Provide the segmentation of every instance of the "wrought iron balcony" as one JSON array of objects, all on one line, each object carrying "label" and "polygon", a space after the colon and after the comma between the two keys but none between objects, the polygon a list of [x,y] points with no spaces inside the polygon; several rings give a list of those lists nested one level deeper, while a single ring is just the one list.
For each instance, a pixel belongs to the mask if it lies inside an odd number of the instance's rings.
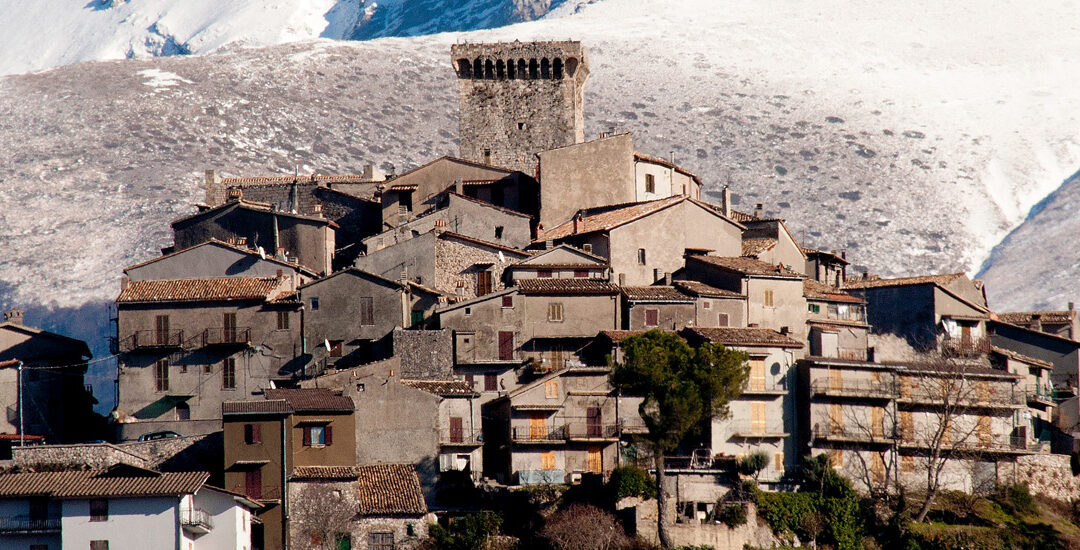
[{"label": "wrought iron balcony", "polygon": [[181,526],[187,531],[200,534],[208,533],[213,527],[212,516],[204,510],[197,508],[182,508],[180,512],[180,518]]},{"label": "wrought iron balcony", "polygon": [[560,443],[567,441],[567,432],[565,426],[550,427],[544,426],[522,426],[522,427],[512,427],[512,438],[514,442],[521,443]]},{"label": "wrought iron balcony", "polygon": [[0,533],[11,535],[18,534],[32,534],[59,533],[61,529],[61,520],[60,516],[40,518],[32,518],[26,515],[20,516],[0,516]]},{"label": "wrought iron balcony", "polygon": [[567,438],[571,440],[600,440],[609,439],[614,440],[619,438],[619,424],[610,423],[568,422],[566,428]]},{"label": "wrought iron balcony", "polygon": [[891,443],[895,441],[899,434],[886,429],[882,425],[879,429],[872,426],[866,427],[848,426],[829,423],[818,423],[813,426],[813,435],[815,439],[838,441],[873,443]]},{"label": "wrought iron balcony", "polygon": [[127,352],[145,349],[177,349],[183,347],[184,337],[184,331],[179,329],[175,330],[152,330],[136,330],[129,336],[121,340],[119,347],[120,351]]},{"label": "wrought iron balcony", "polygon": [[889,399],[896,396],[896,389],[890,381],[875,382],[871,380],[844,380],[840,381],[824,379],[818,379],[811,384],[812,390],[815,395],[823,395],[837,397],[853,397],[866,398]]},{"label": "wrought iron balcony", "polygon": [[440,444],[446,446],[479,446],[483,445],[483,436],[480,430],[472,432],[463,429],[461,430],[445,429],[440,431]]},{"label": "wrought iron balcony", "polygon": [[251,327],[228,327],[226,328],[216,327],[214,328],[208,328],[203,332],[202,343],[204,347],[211,346],[234,345],[248,345],[251,340],[250,335]]}]

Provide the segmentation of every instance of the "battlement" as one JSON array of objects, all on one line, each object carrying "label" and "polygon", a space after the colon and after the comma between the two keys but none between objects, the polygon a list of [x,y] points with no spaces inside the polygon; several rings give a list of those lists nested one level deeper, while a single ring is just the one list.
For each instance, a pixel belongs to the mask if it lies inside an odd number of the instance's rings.
[{"label": "battlement", "polygon": [[512,42],[465,44],[454,44],[450,50],[456,72],[461,79],[484,80],[526,80],[575,78],[582,81],[587,77],[588,67],[586,50],[579,41],[552,41],[548,42]]}]

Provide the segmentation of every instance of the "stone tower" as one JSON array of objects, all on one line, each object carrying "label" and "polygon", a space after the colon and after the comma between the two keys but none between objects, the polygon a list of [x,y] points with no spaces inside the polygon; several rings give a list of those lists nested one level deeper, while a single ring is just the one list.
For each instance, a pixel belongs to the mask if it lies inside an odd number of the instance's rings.
[{"label": "stone tower", "polygon": [[535,153],[584,141],[584,88],[589,72],[585,48],[577,41],[519,43],[453,44],[451,54],[459,84],[460,122],[460,156],[468,160],[514,169],[533,176],[536,166]]}]

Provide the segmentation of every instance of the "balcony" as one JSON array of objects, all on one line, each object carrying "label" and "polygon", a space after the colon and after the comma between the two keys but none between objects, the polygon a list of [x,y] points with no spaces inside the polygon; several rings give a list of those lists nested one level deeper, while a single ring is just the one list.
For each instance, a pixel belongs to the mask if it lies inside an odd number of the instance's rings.
[{"label": "balcony", "polygon": [[440,430],[440,445],[445,446],[459,446],[457,447],[467,446],[478,447],[483,445],[483,436],[480,430],[471,433],[466,430],[457,430],[450,429],[446,430]]},{"label": "balcony", "polygon": [[782,380],[776,382],[770,381],[766,381],[758,379],[757,381],[752,380],[747,383],[746,387],[742,390],[742,395],[749,396],[782,396],[788,394],[787,384]]},{"label": "balcony", "polygon": [[198,535],[209,533],[213,528],[212,516],[204,510],[198,508],[186,509],[182,508],[180,512],[180,522],[183,529],[190,533]]},{"label": "balcony", "polygon": [[1032,384],[1027,386],[1026,390],[1027,400],[1028,404],[1049,405],[1055,404],[1054,397],[1054,392],[1052,388],[1049,384]]},{"label": "balcony", "polygon": [[734,422],[727,425],[726,430],[730,433],[733,438],[742,439],[772,439],[787,438],[789,434],[783,423],[749,422]]},{"label": "balcony", "polygon": [[984,355],[990,352],[991,344],[989,337],[981,337],[979,338],[946,338],[941,341],[941,348],[942,354],[951,357],[970,357]]},{"label": "balcony", "polygon": [[250,344],[250,327],[231,327],[227,328],[208,328],[203,332],[202,339],[202,347],[217,346],[230,346],[234,345],[245,346]]},{"label": "balcony", "polygon": [[[946,442],[940,445],[941,450],[975,455],[980,454],[1034,454],[1039,452],[1042,446],[1038,442],[1029,443],[1025,437],[1019,436],[1003,436],[992,435],[984,437],[973,437],[955,444]],[[905,431],[899,444],[900,448],[917,449],[927,449],[931,447],[929,441],[915,440],[909,432]]]},{"label": "balcony", "polygon": [[857,427],[838,425],[827,423],[818,423],[813,426],[813,436],[815,440],[838,442],[853,442],[877,444],[890,444],[894,442],[893,432],[871,427]]},{"label": "balcony", "polygon": [[565,426],[552,427],[542,426],[528,426],[524,427],[512,427],[512,439],[515,443],[528,444],[541,444],[564,443],[567,441],[567,431]]},{"label": "balcony", "polygon": [[[985,391],[970,387],[966,389],[956,390],[950,397],[958,409],[1012,409],[1021,408],[1026,405],[1025,395],[1021,392],[1014,392],[1010,389],[989,389]],[[941,404],[946,390],[934,387],[920,390],[917,386],[913,386],[909,389],[902,387],[897,403],[904,405],[919,405],[932,406]]]},{"label": "balcony", "polygon": [[61,530],[61,518],[58,516],[54,517],[36,518],[32,518],[24,515],[22,516],[0,516],[0,534],[7,535],[26,535],[59,533]]},{"label": "balcony", "polygon": [[136,330],[129,336],[121,340],[119,346],[120,351],[125,352],[154,349],[179,349],[183,347],[184,337],[184,330]]},{"label": "balcony", "polygon": [[281,488],[272,486],[254,487],[248,487],[245,485],[233,485],[227,490],[244,495],[254,500],[265,504],[274,503],[280,503],[282,494]]},{"label": "balcony", "polygon": [[606,424],[600,423],[576,422],[571,422],[566,425],[567,438],[572,441],[617,441],[619,437],[619,425],[611,423]]},{"label": "balcony", "polygon": [[888,382],[876,382],[869,380],[851,380],[838,383],[833,380],[822,379],[813,382],[811,386],[813,394],[832,397],[848,397],[878,399],[893,399],[896,395],[894,386]]}]

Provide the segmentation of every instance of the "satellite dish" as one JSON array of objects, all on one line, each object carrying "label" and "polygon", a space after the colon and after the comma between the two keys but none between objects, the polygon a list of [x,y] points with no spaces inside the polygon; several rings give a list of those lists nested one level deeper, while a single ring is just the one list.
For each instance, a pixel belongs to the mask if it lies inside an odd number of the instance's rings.
[{"label": "satellite dish", "polygon": [[324,344],[325,348],[328,352],[331,351],[331,347],[329,343],[328,339],[324,339]]},{"label": "satellite dish", "polygon": [[505,257],[502,251],[501,250],[498,252],[498,256],[500,263],[505,263]]},{"label": "satellite dish", "polygon": [[264,260],[266,259],[265,252],[263,248],[264,247],[259,246],[258,249],[259,254],[261,259]]}]

